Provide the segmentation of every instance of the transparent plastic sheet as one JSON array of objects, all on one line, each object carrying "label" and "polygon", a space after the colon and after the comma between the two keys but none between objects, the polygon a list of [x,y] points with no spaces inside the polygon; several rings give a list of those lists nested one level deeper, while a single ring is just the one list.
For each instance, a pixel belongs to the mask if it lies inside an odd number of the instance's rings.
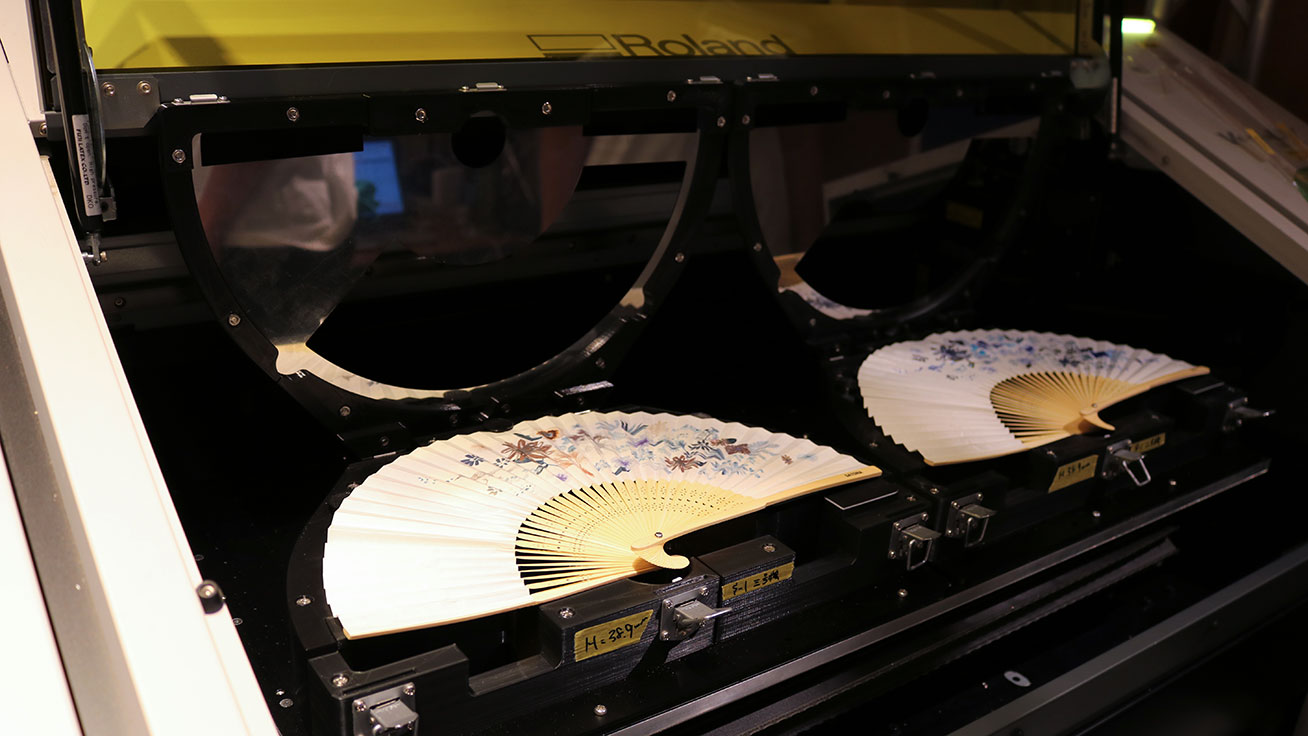
[{"label": "transparent plastic sheet", "polygon": [[278,352],[276,369],[285,376],[306,370],[340,387],[373,398],[422,398],[446,389],[484,385],[538,365],[564,351],[638,288],[637,279],[654,255],[697,147],[694,133],[586,137],[579,126],[506,131],[496,117],[476,118],[455,133],[365,138],[361,151],[203,166],[203,135],[196,139],[194,181],[198,209],[211,252],[233,297]]}]

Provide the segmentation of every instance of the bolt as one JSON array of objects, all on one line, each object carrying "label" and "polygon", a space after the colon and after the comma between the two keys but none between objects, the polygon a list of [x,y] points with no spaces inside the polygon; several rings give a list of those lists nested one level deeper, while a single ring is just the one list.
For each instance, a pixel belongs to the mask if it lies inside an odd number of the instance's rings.
[{"label": "bolt", "polygon": [[699,595],[706,595],[708,591],[707,587],[705,586],[701,586],[698,590]]},{"label": "bolt", "polygon": [[563,608],[559,609],[558,614],[560,618],[565,619],[569,619],[573,617],[575,613],[574,610],[568,607]]},{"label": "bolt", "polygon": [[768,553],[772,553],[776,551],[775,545],[769,543],[763,546],[763,551]]},{"label": "bolt", "polygon": [[291,107],[286,110],[286,115],[287,119],[291,122],[297,122],[300,118],[300,111],[295,107]]},{"label": "bolt", "polygon": [[816,85],[810,87],[809,92],[810,96],[815,96],[819,93],[819,89]]},{"label": "bolt", "polygon": [[951,507],[952,508],[957,509],[959,508],[959,504],[956,500],[950,503]]},{"label": "bolt", "polygon": [[677,97],[676,91],[669,90],[667,93],[666,98],[668,102],[674,102]]},{"label": "bolt", "polygon": [[227,321],[230,326],[234,327],[238,326],[241,322],[241,318],[237,313],[232,313],[228,315]]},{"label": "bolt", "polygon": [[552,112],[552,106],[550,102],[547,101],[542,104],[541,109],[541,113],[544,115],[550,115]]},{"label": "bolt", "polygon": [[389,437],[383,436],[379,438],[379,445],[383,448],[388,447],[390,443]]},{"label": "bolt", "polygon": [[753,246],[754,252],[761,252],[763,248],[762,242],[756,242]]},{"label": "bolt", "polygon": [[339,415],[343,417],[349,417],[352,412],[351,408],[347,405],[342,405],[338,410]]},{"label": "bolt", "polygon": [[415,120],[420,123],[425,123],[428,119],[428,114],[424,108],[417,108],[414,114]]},{"label": "bolt", "polygon": [[669,609],[672,607],[672,601],[666,598],[663,602],[663,607]]},{"label": "bolt", "polygon": [[342,688],[348,683],[349,679],[346,674],[338,674],[333,677],[331,681],[334,686],[338,688]]},{"label": "bolt", "polygon": [[908,596],[908,591],[903,588],[898,590],[897,594],[900,599],[906,599]]},{"label": "bolt", "polygon": [[727,121],[725,117],[719,116],[716,121],[717,127],[721,128],[725,127]]},{"label": "bolt", "polygon": [[284,698],[279,701],[279,706],[283,708],[289,708],[294,705],[294,701],[289,698]]},{"label": "bolt", "polygon": [[210,583],[207,583],[200,586],[198,590],[198,593],[201,598],[208,599],[215,597],[218,593],[216,586]]},{"label": "bolt", "polygon": [[301,595],[295,602],[297,606],[303,607],[312,604],[312,599],[305,595]]},{"label": "bolt", "polygon": [[906,500],[910,502],[912,502],[916,500],[915,496],[909,495],[911,496],[907,496]]},{"label": "bolt", "polygon": [[407,696],[413,696],[416,692],[416,687],[410,683],[403,686],[402,693]]},{"label": "bolt", "polygon": [[1093,518],[1098,519],[1101,517],[1101,512],[1097,510],[1092,510],[1091,514]]},{"label": "bolt", "polygon": [[927,519],[927,515],[926,513],[922,513],[921,515],[920,513],[920,518],[923,522]]},{"label": "bolt", "polygon": [[186,156],[185,152],[181,149],[176,149],[172,152],[171,157],[174,162],[178,164],[183,164],[186,160]]},{"label": "bolt", "polygon": [[598,704],[594,707],[593,711],[596,716],[604,716],[607,714],[608,710],[606,706],[602,704]]},{"label": "bolt", "polygon": [[888,552],[888,558],[892,559],[896,557],[896,552],[892,550]]},{"label": "bolt", "polygon": [[665,640],[669,638],[670,638],[670,632],[666,630],[662,630],[660,633],[660,637]]},{"label": "bolt", "polygon": [[983,495],[979,493],[977,495],[976,493],[976,498],[977,502],[979,502],[983,500]]},{"label": "bolt", "polygon": [[684,262],[685,258],[684,253],[679,252],[674,255],[674,261],[678,263]]},{"label": "bolt", "polygon": [[115,96],[116,92],[116,88],[114,84],[106,82],[101,85],[101,88],[104,94],[109,97]]},{"label": "bolt", "polygon": [[152,85],[147,81],[142,81],[138,82],[137,87],[138,92],[142,95],[149,95],[152,91]]},{"label": "bolt", "polygon": [[929,489],[929,493],[933,495],[937,495],[939,493],[939,489],[935,487],[933,487]]},{"label": "bolt", "polygon": [[1175,488],[1177,485],[1177,481],[1174,479],[1169,479],[1168,482],[1168,487],[1171,488]]},{"label": "bolt", "polygon": [[751,117],[747,114],[742,115],[741,121],[742,125],[749,125],[751,121]]},{"label": "bolt", "polygon": [[367,709],[367,704],[362,700],[361,699],[353,701],[353,709],[357,712],[365,712]]},{"label": "bolt", "polygon": [[596,358],[595,363],[596,367],[603,370],[606,366],[606,361],[602,358]]}]

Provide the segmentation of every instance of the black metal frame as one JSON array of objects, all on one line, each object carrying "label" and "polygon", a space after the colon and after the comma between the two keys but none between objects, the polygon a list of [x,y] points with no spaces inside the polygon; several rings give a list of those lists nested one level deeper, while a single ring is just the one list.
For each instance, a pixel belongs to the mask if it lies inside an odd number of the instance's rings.
[{"label": "black metal frame", "polygon": [[[386,96],[302,97],[211,104],[167,103],[153,119],[165,191],[182,254],[218,320],[256,364],[288,390],[326,426],[339,433],[359,437],[356,449],[365,455],[397,449],[396,423],[404,424],[402,431],[428,432],[505,415],[509,406],[519,413],[576,409],[587,397],[568,393],[567,388],[603,381],[613,370],[635,335],[672,286],[685,261],[684,246],[707,210],[719,172],[729,100],[723,85],[682,83],[674,86],[537,88],[488,92],[433,92]],[[285,377],[276,371],[276,348],[247,316],[224,280],[200,222],[192,176],[192,143],[194,136],[215,132],[290,131],[321,128],[345,128],[375,134],[408,134],[450,132],[475,113],[499,115],[510,129],[586,124],[620,115],[639,121],[641,112],[683,111],[699,130],[695,161],[688,162],[677,203],[655,253],[639,279],[646,296],[642,306],[617,306],[607,317],[560,354],[523,373],[473,389],[446,391],[441,398],[392,400],[366,398],[343,390],[313,375]],[[286,112],[292,105],[298,111],[293,121]],[[420,107],[427,113],[420,121],[414,113]]]},{"label": "black metal frame", "polygon": [[[741,84],[735,109],[743,123],[733,130],[728,150],[738,219],[763,280],[775,294],[798,329],[820,341],[838,334],[848,339],[851,333],[867,339],[886,329],[897,333],[914,320],[949,308],[983,279],[1004,253],[1033,206],[1041,187],[1049,156],[1060,136],[1060,122],[1065,110],[1064,100],[1074,92],[1066,78],[1059,76],[988,78],[984,87],[973,84],[968,77],[941,78],[935,75],[909,82],[891,77],[869,78],[856,80],[826,79]],[[796,296],[777,291],[779,272],[763,233],[752,192],[749,140],[762,106],[785,105],[802,111],[805,107],[840,104],[851,110],[898,110],[912,100],[931,104],[941,101],[982,103],[988,98],[1005,96],[1030,99],[1040,110],[1039,131],[1025,160],[1021,185],[1000,214],[999,224],[984,235],[976,260],[947,283],[912,301],[898,306],[872,310],[871,314],[841,320],[828,316]]]}]

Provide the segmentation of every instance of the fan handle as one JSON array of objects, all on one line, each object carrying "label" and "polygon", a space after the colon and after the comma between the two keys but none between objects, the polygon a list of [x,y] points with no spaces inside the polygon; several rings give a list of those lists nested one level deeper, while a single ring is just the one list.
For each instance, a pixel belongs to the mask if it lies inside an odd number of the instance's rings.
[{"label": "fan handle", "polygon": [[881,470],[874,466],[866,466],[793,487],[759,499],[750,499],[748,503],[725,510],[717,514],[703,517],[694,524],[683,528],[656,533],[632,544],[630,549],[650,564],[670,569],[681,569],[689,565],[689,559],[682,555],[670,555],[664,551],[663,545],[674,539],[725,521],[745,515],[794,498],[860,480],[881,476]]}]

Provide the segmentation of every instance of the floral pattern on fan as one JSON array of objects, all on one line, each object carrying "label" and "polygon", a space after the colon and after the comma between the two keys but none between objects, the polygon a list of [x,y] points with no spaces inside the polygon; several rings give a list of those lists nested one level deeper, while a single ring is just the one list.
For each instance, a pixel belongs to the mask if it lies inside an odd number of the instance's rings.
[{"label": "floral pattern on fan", "polygon": [[[590,477],[598,471],[622,475],[636,465],[661,459],[668,472],[673,473],[703,468],[712,474],[727,477],[761,477],[768,462],[778,457],[785,465],[816,459],[814,452],[794,456],[779,454],[776,441],[764,440],[739,443],[735,437],[723,437],[718,427],[705,427],[686,421],[676,424],[660,420],[654,428],[649,424],[615,420],[597,422],[593,430],[577,425],[545,429],[533,433],[513,432],[514,440],[501,442],[500,458],[488,458],[468,452],[460,462],[472,468],[490,462],[502,467],[505,459],[512,464],[534,466],[533,471],[539,475],[553,468],[574,468]],[[583,459],[594,449],[606,450],[602,459],[587,461]]]},{"label": "floral pattern on fan", "polygon": [[[1029,369],[1038,363],[1051,362],[1065,368],[1083,368],[1095,370],[1117,362],[1125,353],[1121,348],[1092,346],[1071,338],[1060,341],[1033,339],[1031,335],[999,332],[991,332],[979,337],[948,339],[939,344],[922,344],[911,347],[910,354],[913,361],[924,365],[918,369],[941,373],[951,380],[978,380],[986,374],[996,374],[1002,366],[1018,366]],[[1169,360],[1165,355],[1132,356],[1136,364],[1142,367],[1154,362]]]}]

